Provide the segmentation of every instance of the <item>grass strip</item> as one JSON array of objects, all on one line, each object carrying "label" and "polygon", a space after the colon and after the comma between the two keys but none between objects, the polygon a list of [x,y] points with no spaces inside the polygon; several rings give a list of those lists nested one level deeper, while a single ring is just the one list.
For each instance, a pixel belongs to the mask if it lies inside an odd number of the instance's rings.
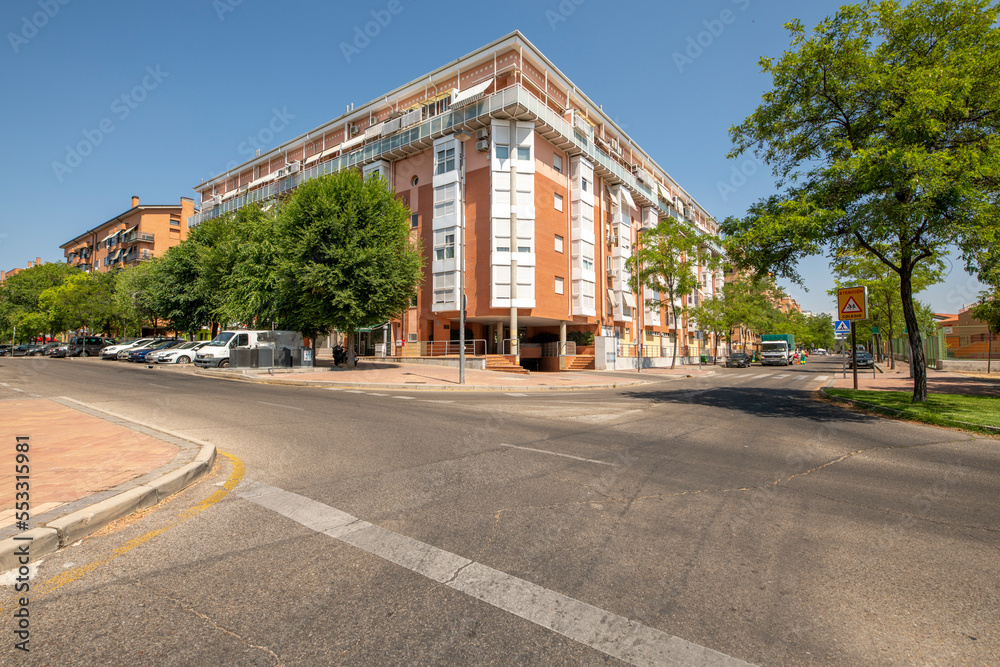
[{"label": "grass strip", "polygon": [[885,413],[929,424],[962,428],[992,434],[1000,433],[1000,398],[992,397],[951,394],[929,394],[926,404],[912,403],[912,394],[908,392],[897,392],[873,390],[857,390],[841,388],[826,388],[825,393],[832,397],[840,397],[858,403],[861,407],[874,408]]}]

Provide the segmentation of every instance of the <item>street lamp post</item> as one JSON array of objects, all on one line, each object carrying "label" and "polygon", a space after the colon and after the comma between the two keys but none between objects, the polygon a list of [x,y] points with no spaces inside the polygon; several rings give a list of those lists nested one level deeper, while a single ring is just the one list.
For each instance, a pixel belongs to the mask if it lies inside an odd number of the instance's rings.
[{"label": "street lamp post", "polygon": [[459,384],[465,384],[465,339],[466,317],[465,262],[465,194],[464,184],[465,180],[465,142],[471,138],[471,134],[463,128],[454,135],[460,144],[459,159],[460,163],[459,180],[460,206],[459,240],[460,262],[460,296],[459,300],[460,350],[459,357],[460,361]]}]

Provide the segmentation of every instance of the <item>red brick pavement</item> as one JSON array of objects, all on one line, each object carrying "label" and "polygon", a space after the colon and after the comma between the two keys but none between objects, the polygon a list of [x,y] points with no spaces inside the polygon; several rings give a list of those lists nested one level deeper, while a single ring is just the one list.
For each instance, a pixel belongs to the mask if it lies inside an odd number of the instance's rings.
[{"label": "red brick pavement", "polygon": [[30,499],[33,517],[52,508],[108,489],[169,463],[179,451],[176,446],[101,419],[44,399],[0,400],[0,527],[11,525],[15,498],[15,436],[26,435],[30,437]]}]

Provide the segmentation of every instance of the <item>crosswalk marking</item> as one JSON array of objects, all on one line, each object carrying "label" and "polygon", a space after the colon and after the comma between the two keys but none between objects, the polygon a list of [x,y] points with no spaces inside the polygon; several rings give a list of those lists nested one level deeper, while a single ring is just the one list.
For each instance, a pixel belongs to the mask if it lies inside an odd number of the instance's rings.
[{"label": "crosswalk marking", "polygon": [[788,377],[788,374],[781,374],[777,375],[774,375],[775,379],[779,379]]}]

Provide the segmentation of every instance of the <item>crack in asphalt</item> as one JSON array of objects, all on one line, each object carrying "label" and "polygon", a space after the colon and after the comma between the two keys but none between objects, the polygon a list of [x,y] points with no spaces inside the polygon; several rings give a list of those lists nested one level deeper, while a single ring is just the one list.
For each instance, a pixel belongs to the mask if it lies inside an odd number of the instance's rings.
[{"label": "crack in asphalt", "polygon": [[208,623],[211,627],[244,643],[250,647],[267,653],[275,660],[274,665],[278,667],[282,664],[280,658],[272,650],[267,647],[254,644],[247,638],[240,635],[226,628],[221,626],[205,614],[198,611],[188,604],[174,597],[163,591],[136,580],[134,583],[141,588],[148,590],[174,603],[185,611]]}]

